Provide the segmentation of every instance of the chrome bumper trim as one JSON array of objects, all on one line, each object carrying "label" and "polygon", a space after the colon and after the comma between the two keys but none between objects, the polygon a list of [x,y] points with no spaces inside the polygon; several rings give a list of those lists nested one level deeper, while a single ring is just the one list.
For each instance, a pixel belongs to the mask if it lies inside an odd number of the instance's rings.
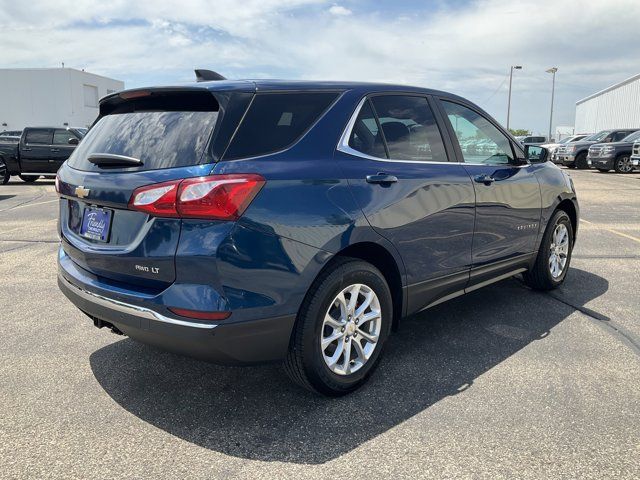
[{"label": "chrome bumper trim", "polygon": [[217,327],[217,324],[211,324],[188,321],[166,316],[148,308],[130,304],[100,295],[83,289],[71,283],[60,273],[58,275],[62,282],[75,294],[86,300],[104,307],[136,317],[187,327],[212,330]]}]

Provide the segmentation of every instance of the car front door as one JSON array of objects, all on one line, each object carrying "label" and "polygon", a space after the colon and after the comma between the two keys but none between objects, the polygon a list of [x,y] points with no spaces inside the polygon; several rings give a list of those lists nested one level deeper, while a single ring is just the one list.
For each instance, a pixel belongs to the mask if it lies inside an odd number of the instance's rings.
[{"label": "car front door", "polygon": [[[533,170],[537,168],[525,161],[523,152],[516,148],[506,134],[487,117],[471,106],[441,98],[440,103],[444,115],[448,118],[451,135],[458,140],[455,146],[458,155],[473,182],[476,198],[476,213],[472,252],[473,266],[469,285],[480,284],[488,279],[524,268],[535,249],[537,235],[541,227],[541,189]],[[491,146],[480,153],[468,151],[461,147],[467,138],[482,138]]]},{"label": "car front door", "polygon": [[20,151],[21,172],[25,173],[45,173],[49,171],[49,161],[51,154],[53,131],[52,129],[46,129],[34,128],[26,131],[24,138],[19,147]]},{"label": "car front door", "polygon": [[467,284],[471,262],[471,244],[473,235],[474,207],[474,191],[472,183],[462,164],[448,160],[454,157],[448,135],[442,135],[427,96],[402,94],[382,94],[364,99],[352,118],[341,140],[336,156],[357,202],[370,224],[377,232],[395,245],[403,261],[406,272],[408,314],[420,310],[439,298],[461,290]]},{"label": "car front door", "polygon": [[64,161],[69,158],[76,146],[69,143],[70,138],[79,140],[77,136],[71,131],[64,129],[55,129],[53,136],[53,140],[50,151],[51,155],[50,156],[48,169],[45,171],[54,173],[58,170]]}]

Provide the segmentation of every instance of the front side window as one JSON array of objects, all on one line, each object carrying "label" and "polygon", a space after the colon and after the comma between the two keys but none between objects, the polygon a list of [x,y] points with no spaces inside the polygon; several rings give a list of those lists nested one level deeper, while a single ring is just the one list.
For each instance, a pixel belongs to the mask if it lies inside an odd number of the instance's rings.
[{"label": "front side window", "polygon": [[27,132],[25,139],[25,143],[30,144],[43,144],[47,145],[51,144],[52,136],[52,131],[45,129],[34,129]]},{"label": "front side window", "polygon": [[66,130],[55,130],[53,138],[53,144],[58,145],[69,145],[69,139],[78,137],[70,131]]},{"label": "front side window", "polygon": [[475,111],[456,103],[445,101],[441,101],[459,143],[465,163],[496,165],[508,164],[513,162],[514,157],[509,139],[487,119]]},{"label": "front side window", "polygon": [[620,141],[627,136],[634,132],[625,131],[621,131],[623,132],[617,132],[613,135],[612,142],[616,142]]},{"label": "front side window", "polygon": [[433,114],[426,98],[417,96],[389,95],[371,97],[371,101],[374,107],[388,151],[390,159],[435,162],[444,162],[448,161],[442,138]]}]

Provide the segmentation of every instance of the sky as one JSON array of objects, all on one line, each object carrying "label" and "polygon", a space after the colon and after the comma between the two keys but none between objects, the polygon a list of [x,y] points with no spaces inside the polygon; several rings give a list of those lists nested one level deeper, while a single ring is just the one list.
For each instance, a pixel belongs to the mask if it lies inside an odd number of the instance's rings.
[{"label": "sky", "polygon": [[317,0],[180,0],[128,0],[0,0],[0,68],[23,68],[68,66],[123,80],[128,88],[153,85],[180,84],[194,80],[193,68],[213,69],[228,78],[269,78],[378,81],[407,84],[449,91],[472,100],[505,125],[510,65],[522,65],[523,69],[514,72],[510,127],[541,133],[548,132],[552,76],[544,71],[557,66],[554,125],[573,125],[576,101],[640,72],[640,0],[424,0],[333,1]]}]

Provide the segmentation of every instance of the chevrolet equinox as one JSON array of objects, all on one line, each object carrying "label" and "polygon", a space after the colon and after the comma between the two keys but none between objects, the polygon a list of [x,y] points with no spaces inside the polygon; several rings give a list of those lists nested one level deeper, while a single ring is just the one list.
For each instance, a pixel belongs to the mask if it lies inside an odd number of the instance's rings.
[{"label": "chevrolet equinox", "polygon": [[98,326],[163,349],[222,364],[249,364],[281,361],[292,380],[317,393],[334,396],[349,393],[364,383],[379,361],[387,339],[402,318],[518,273],[535,290],[558,288],[567,275],[578,224],[579,211],[574,186],[568,175],[546,159],[547,151],[539,146],[523,146],[483,110],[458,95],[415,87],[361,83],[221,80],[182,86],[128,90],[106,96],[100,102],[98,119],[58,173],[55,186],[60,197],[60,237],[58,285],[67,297]]}]

